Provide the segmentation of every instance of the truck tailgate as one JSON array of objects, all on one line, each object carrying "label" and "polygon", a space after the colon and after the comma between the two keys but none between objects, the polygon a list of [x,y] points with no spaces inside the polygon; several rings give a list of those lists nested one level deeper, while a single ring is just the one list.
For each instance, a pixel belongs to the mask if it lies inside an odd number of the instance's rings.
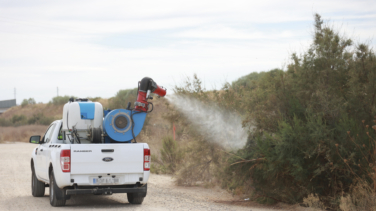
[{"label": "truck tailgate", "polygon": [[131,143],[133,144],[71,144],[71,174],[86,174],[109,173],[143,173],[143,158],[144,148],[143,144]]}]

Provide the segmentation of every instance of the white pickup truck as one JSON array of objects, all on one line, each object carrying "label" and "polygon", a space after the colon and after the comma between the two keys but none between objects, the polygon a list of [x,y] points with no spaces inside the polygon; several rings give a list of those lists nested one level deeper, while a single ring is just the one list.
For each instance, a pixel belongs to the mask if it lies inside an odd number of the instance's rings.
[{"label": "white pickup truck", "polygon": [[49,126],[44,136],[34,136],[30,137],[30,143],[39,144],[33,151],[31,157],[32,183],[32,196],[37,197],[44,196],[46,186],[50,189],[50,205],[55,206],[64,206],[71,195],[83,194],[110,195],[114,193],[127,193],[128,201],[133,204],[141,204],[147,192],[147,183],[150,172],[150,163],[151,159],[149,146],[145,143],[137,143],[136,138],[142,129],[147,114],[153,110],[153,104],[147,101],[153,99],[152,94],[162,97],[166,95],[166,89],[159,87],[150,77],[145,77],[139,82],[138,95],[132,110],[129,102],[126,109],[104,110],[101,104],[97,102],[92,102],[87,99],[71,99],[63,107],[63,119],[55,121]]},{"label": "white pickup truck", "polygon": [[133,204],[141,204],[147,192],[147,183],[150,172],[150,150],[148,144],[144,143],[137,143],[125,144],[121,143],[101,144],[85,143],[77,144],[73,144],[63,136],[62,130],[62,120],[58,120],[53,122],[48,128],[43,138],[39,136],[31,136],[30,143],[40,144],[33,151],[31,157],[32,183],[32,195],[35,197],[42,197],[45,193],[45,187],[49,187],[50,203],[53,206],[64,206],[66,201],[71,195],[82,194],[102,194],[127,193],[128,201]]}]

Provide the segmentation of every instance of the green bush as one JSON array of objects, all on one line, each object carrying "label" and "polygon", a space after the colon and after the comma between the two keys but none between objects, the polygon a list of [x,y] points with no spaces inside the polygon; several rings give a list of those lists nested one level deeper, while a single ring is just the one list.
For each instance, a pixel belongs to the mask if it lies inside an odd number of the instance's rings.
[{"label": "green bush", "polygon": [[21,104],[22,107],[26,107],[24,106],[28,105],[28,100],[26,99],[24,99]]},{"label": "green bush", "polygon": [[55,119],[54,117],[50,117],[42,116],[41,118],[37,123],[37,124],[44,125],[50,125]]},{"label": "green bush", "polygon": [[163,138],[163,143],[161,151],[161,160],[165,167],[166,167],[167,171],[166,173],[174,173],[177,169],[182,160],[182,154],[177,145],[177,143],[172,137],[168,136],[168,137]]},{"label": "green bush", "polygon": [[71,98],[75,98],[73,99],[77,98],[73,96],[64,95],[66,96],[57,96],[53,98],[52,99],[49,103],[51,103],[55,105],[62,105],[66,104],[69,100]]},{"label": "green bush", "polygon": [[40,118],[44,115],[41,113],[36,113],[38,114],[33,114],[33,116],[28,119],[28,124],[37,124],[35,123],[39,122]]},{"label": "green bush", "polygon": [[35,105],[36,103],[36,102],[34,98],[30,98],[28,99],[24,99],[21,104],[22,107],[25,107],[27,105]]},{"label": "green bush", "polygon": [[89,100],[93,102],[95,102],[103,98],[99,97],[88,97],[88,101]]},{"label": "green bush", "polygon": [[138,88],[133,88],[135,89],[131,89],[121,90],[117,92],[116,96],[110,99],[109,100],[109,108],[112,109],[122,108],[126,108],[128,104],[128,102],[131,102],[131,108],[135,107],[134,106],[134,102],[136,101],[137,93]]},{"label": "green bush", "polygon": [[196,140],[193,140],[190,144],[184,151],[184,161],[179,166],[176,179],[176,183],[179,185],[188,186],[200,185],[201,184],[205,186],[214,186],[218,184],[218,178],[221,178],[222,174],[222,167],[227,156],[224,153],[222,147],[218,146],[218,144],[208,141],[204,139],[200,139]]},{"label": "green bush", "polygon": [[55,119],[52,117],[47,117],[42,114],[44,113],[36,113],[38,114],[33,114],[33,116],[28,119],[27,122],[29,124],[33,124],[46,125],[50,125]]},{"label": "green bush", "polygon": [[36,103],[35,99],[33,98],[29,98],[28,100],[28,104],[31,105],[35,105]]},{"label": "green bush", "polygon": [[9,119],[0,118],[0,126],[6,127],[11,126],[18,126],[27,124],[27,117],[23,115],[13,115],[15,116],[11,116],[13,117]]},{"label": "green bush", "polygon": [[19,123],[18,124],[26,123],[27,119],[27,117],[23,115],[14,115],[11,119],[11,121],[14,125],[15,124]]},{"label": "green bush", "polygon": [[376,117],[376,55],[366,44],[353,44],[352,40],[344,37],[323,22],[320,16],[316,14],[314,40],[307,52],[301,55],[292,54],[292,63],[287,66],[287,72],[278,69],[241,79],[228,88],[235,95],[241,94],[243,98],[237,103],[246,113],[244,123],[246,127],[257,126],[250,136],[246,147],[236,154],[243,159],[234,157],[230,162],[227,171],[229,175],[237,175],[229,180],[225,181],[225,186],[230,187],[235,181],[239,184],[251,180],[257,194],[280,201],[295,203],[299,202],[310,194],[315,194],[329,207],[338,208],[339,199],[343,193],[347,193],[355,180],[362,179],[372,187],[376,182],[372,167],[376,158],[374,153],[376,136],[375,130],[371,129]]},{"label": "green bush", "polygon": [[[312,43],[307,51],[301,55],[291,54],[291,63],[287,65],[287,70],[275,69],[266,72],[252,73],[230,84],[226,83],[220,91],[204,91],[196,75],[192,80],[188,79],[183,85],[174,89],[176,94],[188,95],[208,103],[213,103],[227,110],[236,111],[244,117],[243,126],[249,130],[249,138],[246,146],[227,159],[224,174],[219,175],[224,187],[233,190],[246,186],[252,186],[254,196],[261,202],[273,202],[301,203],[306,196],[315,195],[329,208],[337,209],[343,194],[349,193],[350,187],[359,180],[370,187],[376,187],[375,167],[376,115],[376,55],[367,44],[354,44],[352,40],[345,37],[323,22],[319,15],[315,15],[314,35]],[[188,165],[179,170],[183,174],[192,175]],[[166,117],[177,121],[179,115],[172,113]],[[201,155],[192,153],[188,158]]]},{"label": "green bush", "polygon": [[0,126],[5,127],[11,126],[12,124],[12,122],[10,120],[2,118],[0,118]]}]

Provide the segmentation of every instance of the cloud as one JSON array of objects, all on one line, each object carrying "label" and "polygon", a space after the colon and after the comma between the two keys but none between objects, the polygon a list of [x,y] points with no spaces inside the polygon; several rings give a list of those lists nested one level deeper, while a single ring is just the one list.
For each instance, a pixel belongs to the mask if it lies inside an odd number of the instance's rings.
[{"label": "cloud", "polygon": [[239,30],[233,28],[220,25],[213,25],[206,27],[202,27],[188,30],[174,34],[170,35],[174,37],[196,38],[217,39],[246,39],[244,40],[251,39],[259,39],[263,37],[262,33],[258,31],[254,32],[250,32]]},{"label": "cloud", "polygon": [[[278,31],[277,33],[273,33],[272,30],[264,29],[265,30],[255,29],[254,30],[248,29],[243,29],[246,27],[242,27],[242,29],[239,29],[221,25],[211,25],[209,26],[196,28],[183,31],[170,35],[173,37],[186,38],[209,39],[222,39],[245,40],[275,39],[288,38],[292,38],[303,34],[301,31],[297,31],[293,32],[289,30]],[[251,27],[254,28],[256,27]]]},{"label": "cloud", "polygon": [[294,1],[290,0],[284,1],[203,1],[199,0],[185,1],[125,1],[121,0],[104,2],[99,0],[35,1],[0,1],[0,72],[3,77],[0,84],[0,100],[13,98],[13,87],[17,88],[17,102],[25,98],[33,97],[38,101],[46,102],[55,96],[57,85],[61,94],[73,94],[80,97],[93,96],[112,97],[120,89],[133,88],[142,77],[149,76],[155,79],[158,83],[171,89],[181,76],[196,73],[203,78],[208,88],[215,87],[219,88],[225,80],[231,81],[254,71],[263,71],[284,66],[291,52],[304,50],[308,47],[312,34],[313,13],[317,11],[326,19],[330,19],[337,26],[342,26],[343,30],[361,40],[372,38],[375,34],[374,28],[376,3],[372,1]]}]

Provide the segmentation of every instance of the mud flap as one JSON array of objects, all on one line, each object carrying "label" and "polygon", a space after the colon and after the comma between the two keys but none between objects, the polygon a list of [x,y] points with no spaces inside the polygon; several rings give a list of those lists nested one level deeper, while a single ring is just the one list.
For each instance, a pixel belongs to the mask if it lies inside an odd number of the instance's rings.
[{"label": "mud flap", "polygon": [[56,195],[56,198],[57,200],[70,199],[70,196],[66,195],[66,191],[65,189],[61,189],[57,186],[55,178],[53,176],[54,182],[53,186],[55,187],[51,187],[49,188],[54,188],[54,191]]},{"label": "mud flap", "polygon": [[146,197],[147,193],[147,183],[144,187],[146,188],[145,191],[146,192],[133,193],[135,197]]}]

